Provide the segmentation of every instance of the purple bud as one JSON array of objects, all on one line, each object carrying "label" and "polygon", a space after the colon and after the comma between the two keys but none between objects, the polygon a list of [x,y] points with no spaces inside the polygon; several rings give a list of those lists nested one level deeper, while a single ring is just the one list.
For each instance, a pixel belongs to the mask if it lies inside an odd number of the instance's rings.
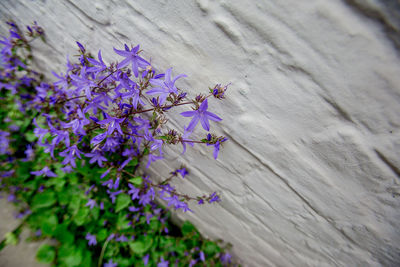
[{"label": "purple bud", "polygon": [[77,41],[78,42],[76,42],[79,48],[82,53],[85,53],[85,49],[83,45]]}]

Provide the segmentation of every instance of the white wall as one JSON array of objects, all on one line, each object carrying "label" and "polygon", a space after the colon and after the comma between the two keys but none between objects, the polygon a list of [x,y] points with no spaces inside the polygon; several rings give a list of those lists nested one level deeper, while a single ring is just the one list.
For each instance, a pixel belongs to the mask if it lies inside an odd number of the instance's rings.
[{"label": "white wall", "polygon": [[[151,57],[153,65],[162,70],[172,66],[175,74],[184,73],[190,76],[178,84],[194,95],[217,83],[231,83],[227,100],[220,105],[210,101],[210,109],[225,119],[219,124],[212,124],[212,129],[229,137],[217,161],[213,160],[211,147],[190,149],[183,159],[180,155],[181,148],[171,152],[172,168],[182,163],[190,165],[191,175],[180,187],[193,195],[218,189],[222,194],[223,201],[218,205],[198,207],[192,205],[196,213],[178,214],[182,218],[190,219],[206,235],[212,238],[221,238],[234,244],[234,252],[247,266],[394,266],[400,263],[400,186],[400,69],[399,52],[385,33],[385,27],[344,2],[328,0],[242,1],[87,1],[79,0],[57,1],[22,1],[2,0],[0,4],[1,19],[12,18],[22,25],[35,20],[46,29],[48,45],[34,44],[40,55],[38,64],[43,71],[62,70],[66,54],[73,56],[77,39],[95,53],[100,47],[109,61],[120,59],[112,54],[112,47],[140,43],[146,57]],[[159,164],[153,172],[166,173],[164,162]],[[187,117],[173,123],[181,127],[189,122]],[[5,25],[1,25],[1,34],[6,31]]]}]

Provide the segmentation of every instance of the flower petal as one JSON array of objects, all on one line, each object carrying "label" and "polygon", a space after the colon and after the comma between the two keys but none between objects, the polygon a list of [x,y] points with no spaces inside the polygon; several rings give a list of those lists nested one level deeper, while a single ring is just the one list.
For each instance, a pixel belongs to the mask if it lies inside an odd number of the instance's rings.
[{"label": "flower petal", "polygon": [[185,117],[191,117],[197,114],[199,112],[195,111],[188,111],[180,113],[180,115],[184,116]]},{"label": "flower petal", "polygon": [[211,120],[216,121],[221,121],[222,119],[213,113],[212,113],[208,111],[206,111],[205,114],[206,117]]}]

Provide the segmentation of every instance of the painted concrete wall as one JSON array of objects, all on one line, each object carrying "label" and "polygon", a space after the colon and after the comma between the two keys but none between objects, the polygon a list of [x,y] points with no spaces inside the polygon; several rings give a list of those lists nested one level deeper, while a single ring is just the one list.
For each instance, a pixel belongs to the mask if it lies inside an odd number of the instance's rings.
[{"label": "painted concrete wall", "polygon": [[[1,19],[12,18],[23,25],[35,20],[47,30],[48,45],[34,44],[39,54],[38,66],[48,73],[52,70],[62,71],[66,53],[73,57],[76,39],[95,52],[101,47],[108,62],[119,59],[112,55],[112,47],[140,43],[146,57],[152,59],[152,64],[162,70],[174,66],[174,75],[184,73],[189,76],[178,84],[194,95],[217,83],[231,83],[227,100],[221,105],[211,101],[210,109],[224,118],[221,124],[212,124],[212,130],[230,137],[216,162],[211,158],[212,149],[197,147],[181,157],[181,147],[170,151],[173,164],[160,163],[151,172],[161,175],[182,162],[190,166],[191,176],[179,187],[194,195],[218,189],[222,194],[223,201],[217,205],[198,208],[193,204],[194,213],[178,214],[180,218],[191,219],[205,235],[214,238],[222,238],[234,244],[234,253],[247,266],[393,266],[400,264],[400,185],[400,71],[397,11],[398,1],[327,0],[199,1],[88,1],[78,0],[56,1],[23,1],[1,0],[0,5]],[[182,118],[172,123],[180,127],[188,123],[188,119]],[[1,25],[1,34],[7,30]]]}]

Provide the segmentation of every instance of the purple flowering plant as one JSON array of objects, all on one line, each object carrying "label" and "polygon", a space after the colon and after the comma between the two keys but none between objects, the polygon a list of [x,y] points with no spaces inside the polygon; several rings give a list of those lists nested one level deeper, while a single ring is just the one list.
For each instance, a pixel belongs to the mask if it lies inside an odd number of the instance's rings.
[{"label": "purple flowering plant", "polygon": [[[190,196],[175,189],[174,180],[191,176],[187,167],[181,166],[168,174],[161,174],[153,179],[148,172],[148,168],[165,158],[164,148],[169,145],[181,145],[185,154],[186,144],[212,146],[213,157],[217,159],[221,148],[227,138],[210,132],[213,124],[223,120],[208,106],[225,98],[227,87],[218,84],[191,99],[179,85],[186,75],[173,73],[172,67],[161,73],[143,57],[139,45],[130,47],[126,44],[123,49],[114,48],[118,61],[109,63],[105,62],[99,50],[96,57],[92,56],[81,43],[77,42],[79,54],[75,63],[68,58],[65,73],[52,73],[57,81],[51,83],[46,80],[44,75],[32,69],[33,56],[30,43],[39,38],[44,40],[44,30],[35,23],[27,28],[25,34],[14,22],[8,22],[10,36],[0,39],[0,120],[0,197],[4,196],[16,205],[19,213],[15,216],[22,219],[21,224],[0,243],[0,251],[5,245],[15,243],[23,226],[28,226],[36,233],[31,240],[50,238],[58,241],[57,245],[42,245],[37,254],[38,261],[65,266],[193,266],[207,264],[214,266],[233,265],[226,246],[203,238],[189,221],[177,228],[170,223],[168,210],[156,201],[161,199],[168,208],[191,212],[189,205],[191,201],[199,205],[221,201],[216,191],[199,196]],[[169,112],[179,107],[189,109],[180,113],[177,119],[188,125],[176,130],[169,122]],[[197,139],[195,131],[205,131],[204,138]]]}]

